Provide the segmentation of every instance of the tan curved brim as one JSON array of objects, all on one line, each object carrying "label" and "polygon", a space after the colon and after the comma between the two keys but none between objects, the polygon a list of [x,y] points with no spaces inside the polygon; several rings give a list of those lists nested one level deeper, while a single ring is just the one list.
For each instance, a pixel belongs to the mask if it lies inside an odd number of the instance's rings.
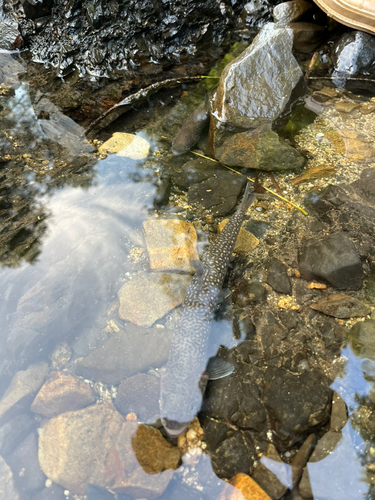
[{"label": "tan curved brim", "polygon": [[341,23],[350,27],[358,29],[375,35],[375,0],[314,0],[315,3],[329,16]]}]

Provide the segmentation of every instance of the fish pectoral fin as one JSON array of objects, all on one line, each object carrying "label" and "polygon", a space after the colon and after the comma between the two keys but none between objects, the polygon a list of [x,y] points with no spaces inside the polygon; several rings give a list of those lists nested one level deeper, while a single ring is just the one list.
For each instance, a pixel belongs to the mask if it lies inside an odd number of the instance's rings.
[{"label": "fish pectoral fin", "polygon": [[231,290],[228,288],[224,288],[220,290],[217,296],[217,305],[221,304],[223,302],[230,297],[231,293]]},{"label": "fish pectoral fin", "polygon": [[217,357],[211,357],[208,362],[206,369],[206,371],[209,380],[215,380],[226,377],[231,374],[234,370],[234,366],[233,364],[222,359]]},{"label": "fish pectoral fin", "polygon": [[192,260],[190,261],[194,269],[199,282],[203,277],[206,271],[206,268],[204,264],[199,260]]}]

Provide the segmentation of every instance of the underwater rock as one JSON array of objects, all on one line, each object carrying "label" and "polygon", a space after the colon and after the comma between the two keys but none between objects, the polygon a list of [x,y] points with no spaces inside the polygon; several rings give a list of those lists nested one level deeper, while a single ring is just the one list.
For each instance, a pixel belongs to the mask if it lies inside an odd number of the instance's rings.
[{"label": "underwater rock", "polygon": [[232,134],[226,131],[223,133],[217,129],[213,131],[213,142],[216,159],[221,162],[229,166],[243,167],[267,171],[280,171],[300,168],[305,164],[305,159],[299,152],[284,141],[273,131],[267,125],[254,130],[236,133]]},{"label": "underwater rock", "polygon": [[219,127],[227,124],[244,129],[258,127],[263,120],[275,120],[284,110],[291,96],[293,90],[302,76],[302,72],[292,53],[292,37],[285,28],[269,22],[261,31],[251,44],[241,55],[226,66],[221,76],[218,88],[212,98],[211,126]]},{"label": "underwater rock", "polygon": [[5,456],[14,450],[19,443],[25,438],[36,425],[35,419],[26,414],[22,414],[16,416],[1,427],[0,428],[0,452],[1,456]]},{"label": "underwater rock", "polygon": [[282,2],[275,6],[273,10],[273,14],[275,22],[281,22],[285,24],[298,21],[306,12],[312,8],[312,4],[303,0],[291,0],[293,1]]},{"label": "underwater rock", "polygon": [[4,422],[16,414],[22,413],[25,407],[27,407],[34,395],[41,387],[47,374],[48,368],[48,364],[44,362],[31,365],[24,371],[17,372],[12,379],[8,388],[0,401],[0,422]]},{"label": "underwater rock", "polygon": [[348,411],[345,402],[338,393],[334,392],[332,398],[332,406],[329,430],[335,432],[340,432],[346,424],[348,420]]},{"label": "underwater rock", "polygon": [[[252,233],[241,227],[237,238],[233,252],[239,254],[246,254],[250,253],[253,249],[257,247],[259,243],[259,241]],[[218,233],[220,233],[223,229],[229,220],[230,219],[224,219],[219,223],[218,228]]]},{"label": "underwater rock", "polygon": [[338,81],[341,77],[345,83],[346,77],[355,76],[365,71],[369,71],[374,67],[375,61],[375,37],[367,33],[360,31],[352,31],[343,34],[335,43],[332,50],[332,57],[334,65],[334,72],[333,76],[337,76]]},{"label": "underwater rock", "polygon": [[36,435],[33,431],[23,440],[7,458],[7,462],[11,468],[17,479],[16,481],[19,491],[28,493],[43,488],[46,478],[40,467],[38,459],[38,444]]},{"label": "underwater rock", "polygon": [[94,381],[99,381],[110,384],[117,384],[123,379],[131,376],[141,371],[145,371],[151,367],[156,368],[162,366],[167,360],[174,331],[163,328],[142,328],[130,323],[119,333],[114,333],[104,345],[94,350],[87,356],[83,359],[77,362],[75,370],[77,374]]},{"label": "underwater rock", "polygon": [[290,294],[292,291],[291,281],[290,280],[286,273],[286,266],[282,262],[275,258],[272,258],[269,263],[268,268],[267,283],[277,292],[285,294]]},{"label": "underwater rock", "polygon": [[[42,490],[32,495],[31,500],[67,500],[67,498],[64,493],[64,488],[61,486],[57,484],[52,483],[52,485],[48,487],[43,488]],[[89,498],[86,499],[89,500]]]},{"label": "underwater rock", "polygon": [[0,455],[0,497],[4,499],[11,500],[19,500],[19,494],[16,489],[14,485],[13,474],[10,468],[3,458]]},{"label": "underwater rock", "polygon": [[92,389],[89,385],[82,380],[69,374],[63,373],[53,373],[39,391],[30,408],[33,412],[42,414],[47,417],[51,418],[63,412],[77,410],[85,407],[95,402],[96,398]]},{"label": "underwater rock", "polygon": [[48,421],[42,428],[39,438],[39,460],[41,468],[48,478],[74,493],[78,495],[84,495],[88,483],[104,488],[110,481],[111,475],[115,473],[113,468],[106,470],[109,451],[114,447],[124,422],[122,417],[111,404],[102,404],[71,412],[64,413]]},{"label": "underwater rock", "polygon": [[354,245],[346,233],[340,232],[323,237],[319,242],[310,244],[300,249],[299,256],[299,268],[302,278],[309,280],[320,280],[335,288],[342,289],[360,289],[364,276],[362,265]]},{"label": "underwater rock", "polygon": [[110,139],[105,142],[98,148],[98,152],[102,155],[117,153],[118,156],[125,157],[135,160],[140,160],[144,159],[148,156],[150,145],[146,140],[139,136],[132,134],[119,132],[115,132]]},{"label": "underwater rock", "polygon": [[148,273],[140,272],[133,275],[131,280],[124,284],[118,293],[120,304],[119,315],[122,320],[129,321],[137,325],[149,327],[157,320],[179,305],[183,300],[191,280],[191,276],[168,273]]},{"label": "underwater rock", "polygon": [[279,466],[277,469],[279,473],[279,478],[282,474],[280,472],[281,470],[285,471],[284,477],[288,476],[286,472],[288,466],[283,462],[273,444],[269,444],[264,451],[260,460],[255,465],[251,474],[251,476],[262,489],[274,500],[278,500],[285,494],[288,489],[288,487],[280,481],[276,475],[267,467],[268,461],[276,462]]},{"label": "underwater rock", "polygon": [[136,414],[138,420],[148,423],[155,422],[159,417],[160,380],[160,379],[152,375],[143,373],[137,373],[137,374],[124,380],[119,385],[116,398],[114,402],[115,406],[121,414],[125,416],[132,412]]},{"label": "underwater rock", "polygon": [[172,144],[172,150],[175,155],[179,155],[184,153],[191,149],[199,140],[205,128],[208,127],[210,115],[208,109],[208,102],[204,102],[199,105],[193,113],[188,117],[175,137]]},{"label": "underwater rock", "polygon": [[247,182],[245,176],[240,176],[227,172],[208,179],[201,182],[190,187],[188,193],[188,201],[189,205],[196,205],[204,210],[209,210],[215,216],[224,216],[233,210],[237,203],[238,198]]},{"label": "underwater rock", "polygon": [[237,489],[235,491],[231,490],[226,486],[223,491],[218,500],[239,500],[239,496],[237,490],[241,493],[241,498],[249,500],[271,500],[271,498],[251,477],[244,473],[238,473],[228,482]]},{"label": "underwater rock", "polygon": [[266,380],[264,392],[264,400],[270,420],[271,426],[275,436],[284,446],[291,446],[312,428],[324,422],[328,418],[331,401],[331,391],[328,380],[323,377],[318,371],[314,370],[307,371],[299,375],[271,366],[266,372]]},{"label": "underwater rock", "polygon": [[356,354],[362,358],[368,358],[371,360],[375,361],[375,319],[369,319],[371,320],[360,321],[353,325],[349,332],[348,337],[351,342],[353,349]]},{"label": "underwater rock", "polygon": [[197,237],[194,226],[188,222],[177,219],[153,219],[143,222],[143,228],[150,265],[150,269],[158,271],[182,271],[192,273],[195,271],[190,261],[200,260],[196,249]]},{"label": "underwater rock", "polygon": [[342,294],[335,294],[310,305],[311,308],[324,314],[338,318],[348,318],[352,317],[365,316],[371,312],[371,308],[354,297]]}]

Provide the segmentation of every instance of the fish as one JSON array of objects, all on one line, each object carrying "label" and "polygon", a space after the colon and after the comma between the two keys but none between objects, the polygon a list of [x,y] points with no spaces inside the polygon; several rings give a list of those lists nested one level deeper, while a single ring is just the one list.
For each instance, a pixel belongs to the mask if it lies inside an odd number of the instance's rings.
[{"label": "fish", "polygon": [[176,437],[182,433],[198,412],[202,403],[204,391],[208,378],[220,378],[233,372],[233,365],[218,358],[211,358],[208,363],[209,337],[210,329],[230,260],[245,213],[256,198],[248,183],[241,203],[224,228],[209,247],[202,255],[200,260],[192,261],[195,270],[195,274],[187,291],[176,324],[167,362],[161,371],[160,394],[160,418],[165,429],[171,437]]},{"label": "fish", "polygon": [[210,117],[208,102],[206,98],[206,101],[199,105],[183,124],[181,128],[174,138],[172,145],[172,151],[176,156],[187,152],[198,142],[205,128],[208,124]]}]

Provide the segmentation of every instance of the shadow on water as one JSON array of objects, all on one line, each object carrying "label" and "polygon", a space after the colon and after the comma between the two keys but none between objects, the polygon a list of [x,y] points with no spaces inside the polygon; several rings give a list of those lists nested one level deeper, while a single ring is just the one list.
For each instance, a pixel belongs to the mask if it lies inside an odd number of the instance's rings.
[{"label": "shadow on water", "polygon": [[[118,316],[118,292],[135,277],[148,274],[153,282],[157,273],[150,273],[143,242],[142,223],[152,216],[157,219],[161,213],[154,206],[160,175],[155,143],[144,134],[151,144],[151,153],[141,161],[114,154],[100,159],[91,144],[80,138],[83,130],[40,93],[30,96],[28,85],[17,80],[16,73],[24,70],[23,64],[2,53],[3,68],[9,67],[6,93],[0,96],[0,143],[2,150],[0,161],[0,239],[1,285],[0,300],[1,322],[0,370],[2,391],[7,388],[10,380],[18,370],[28,370],[38,361],[47,361],[55,374],[47,380],[52,384],[72,372],[90,379],[95,395],[86,406],[98,400],[101,404],[50,415],[32,407],[38,416],[30,428],[34,431],[42,416],[54,417],[42,427],[39,445],[39,461],[48,477],[68,488],[69,484],[52,466],[54,451],[62,446],[58,428],[62,425],[63,443],[67,446],[66,467],[86,460],[85,449],[100,451],[95,463],[84,464],[82,473],[89,485],[87,499],[106,498],[104,487],[119,494],[118,498],[205,499],[231,500],[244,498],[235,487],[219,478],[214,472],[210,456],[202,445],[203,436],[196,430],[191,431],[189,443],[167,442],[155,428],[137,424],[131,401],[144,408],[145,416],[141,421],[155,424],[158,416],[158,390],[150,391],[150,383],[158,386],[158,370],[165,362],[175,318],[170,308],[149,325],[129,325],[126,310],[123,317]],[[330,386],[347,404],[350,419],[340,428],[326,432],[326,448],[307,465],[307,484],[311,485],[310,498],[332,500],[374,498],[375,462],[374,392],[370,374],[364,375],[363,361],[348,347],[341,352],[345,363],[342,373]],[[243,341],[241,354],[249,366],[253,357],[254,325],[238,315],[233,322],[225,300],[215,318],[210,355],[230,356],[230,349]],[[285,489],[282,499],[293,498],[293,466],[264,456],[260,460],[266,470],[271,471]],[[207,426],[217,423],[217,444],[240,428],[243,448],[233,448],[241,454],[259,429],[231,425],[209,416]],[[291,138],[316,116],[300,103],[296,112],[301,121],[300,125],[288,121],[280,134]],[[31,399],[21,395],[16,401],[19,415],[28,417]],[[34,498],[35,491],[42,490],[46,476],[39,470],[40,479],[35,488],[26,487],[23,498]],[[0,402],[0,425],[9,425],[14,414]],[[272,442],[264,416],[259,416],[262,427],[258,441],[263,447],[268,438]],[[83,479],[71,479],[71,489],[82,497],[87,489]],[[69,345],[66,363],[55,362],[54,353],[63,345]],[[16,460],[0,441],[0,450],[16,472]],[[162,354],[155,365],[147,365],[146,352],[152,350],[155,357],[158,348]],[[152,302],[162,301],[157,291],[145,308],[153,309]],[[108,378],[114,367],[119,366],[119,380]],[[161,455],[160,463],[149,460],[155,451]],[[166,216],[174,218],[180,214],[175,206]],[[125,404],[113,396],[126,392]],[[146,377],[144,385],[139,386],[139,375]],[[254,462],[257,458],[257,449],[251,448]],[[128,365],[124,366],[123,356],[128,356]],[[14,481],[22,487],[23,478]],[[9,394],[13,381],[3,399]],[[100,431],[90,434],[92,428]]]}]

